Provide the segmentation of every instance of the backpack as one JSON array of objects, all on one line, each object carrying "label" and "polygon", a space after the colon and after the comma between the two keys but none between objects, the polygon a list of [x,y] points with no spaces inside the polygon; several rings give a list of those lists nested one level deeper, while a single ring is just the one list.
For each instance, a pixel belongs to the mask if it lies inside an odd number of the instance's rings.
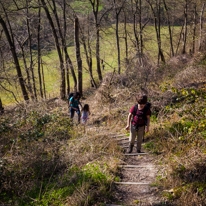
[{"label": "backpack", "polygon": [[[147,119],[146,114],[149,109],[150,109],[151,105],[151,103],[147,102],[143,110],[143,115],[140,115],[143,117],[144,121],[144,125],[147,125]],[[136,130],[138,130],[139,125],[137,124],[136,123],[134,120],[134,118],[136,115],[138,107],[138,103],[136,106],[135,104],[134,110],[132,114],[133,114],[133,117],[132,122],[134,122],[135,124]]]},{"label": "backpack", "polygon": [[[71,97],[73,97],[74,93],[69,93],[68,100],[68,105],[69,103],[69,99],[70,101]],[[73,100],[74,100],[74,99],[73,98]],[[73,102],[73,101],[72,100],[72,102]]]}]

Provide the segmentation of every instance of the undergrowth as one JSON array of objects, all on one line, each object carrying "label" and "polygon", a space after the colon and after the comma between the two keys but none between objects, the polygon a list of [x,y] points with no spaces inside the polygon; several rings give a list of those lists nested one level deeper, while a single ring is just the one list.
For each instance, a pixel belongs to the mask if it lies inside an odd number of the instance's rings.
[{"label": "undergrowth", "polygon": [[[40,107],[32,107],[29,109],[17,108],[15,112],[2,116],[0,123],[0,143],[1,147],[0,172],[0,204],[20,205],[24,206],[29,205],[91,205],[94,203],[103,202],[111,197],[111,183],[115,177],[118,163],[118,157],[121,156],[121,150],[117,147],[116,143],[110,145],[102,139],[107,139],[107,136],[98,136],[95,132],[84,134],[82,125],[75,126],[71,121],[67,114],[60,107],[50,111],[40,105]],[[113,155],[114,151],[116,155]]]}]

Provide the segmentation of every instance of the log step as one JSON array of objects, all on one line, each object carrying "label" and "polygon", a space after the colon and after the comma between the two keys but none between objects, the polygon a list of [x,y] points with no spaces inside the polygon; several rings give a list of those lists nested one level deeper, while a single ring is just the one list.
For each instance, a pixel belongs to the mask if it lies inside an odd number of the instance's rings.
[{"label": "log step", "polygon": [[144,155],[148,155],[150,153],[129,153],[127,154],[123,154],[126,156],[135,156]]},{"label": "log step", "polygon": [[154,166],[150,165],[140,166],[142,165],[119,165],[119,167],[126,168],[154,168]]},{"label": "log step", "polygon": [[149,185],[152,183],[148,183],[134,182],[113,182],[116,184],[129,185]]}]

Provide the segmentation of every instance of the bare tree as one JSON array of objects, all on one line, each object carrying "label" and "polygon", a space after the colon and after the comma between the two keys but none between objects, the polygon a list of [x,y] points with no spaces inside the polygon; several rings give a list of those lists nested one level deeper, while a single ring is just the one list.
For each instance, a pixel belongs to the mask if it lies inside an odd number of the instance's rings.
[{"label": "bare tree", "polygon": [[80,50],[79,35],[79,22],[77,16],[75,19],[74,25],[75,31],[74,36],[75,42],[76,58],[78,70],[78,90],[82,96],[82,63]]},{"label": "bare tree", "polygon": [[49,23],[51,27],[54,38],[57,51],[60,63],[61,77],[60,94],[60,96],[63,100],[65,97],[65,72],[64,63],[61,51],[59,42],[57,33],[55,28],[54,23],[52,19],[48,8],[45,2],[45,0],[41,0],[41,2],[42,4],[48,19]]},{"label": "bare tree", "polygon": [[[17,73],[19,81],[21,88],[22,93],[25,101],[29,100],[29,97],[27,92],[26,89],[23,77],[21,70],[21,69],[18,58],[16,51],[16,48],[14,40],[13,33],[8,17],[7,13],[2,3],[1,4],[1,5],[6,17],[8,25],[9,25],[9,30],[8,28],[5,21],[0,14],[0,23],[3,29],[7,39],[8,43],[10,47],[11,52],[14,60],[15,66]],[[10,33],[9,31],[10,29]]]},{"label": "bare tree", "polygon": [[2,104],[1,97],[0,100],[0,114],[3,114],[4,112],[4,108]]},{"label": "bare tree", "polygon": [[185,54],[186,53],[186,49],[187,35],[187,30],[188,16],[188,0],[185,0],[184,15],[184,30],[183,43],[183,47],[182,54]]},{"label": "bare tree", "polygon": [[173,39],[171,27],[171,23],[170,20],[171,16],[170,16],[168,7],[165,0],[163,0],[165,11],[166,9],[167,19],[169,32],[170,38],[170,46],[172,54],[173,57],[174,55],[173,40]]},{"label": "bare tree", "polygon": [[199,40],[199,52],[201,49],[202,37],[203,23],[203,16],[205,7],[205,3],[203,3],[201,12],[200,17],[200,25]]},{"label": "bare tree", "polygon": [[35,80],[34,72],[33,63],[32,45],[32,38],[31,34],[30,21],[31,17],[29,15],[29,4],[28,0],[26,0],[26,20],[27,24],[28,40],[29,44],[28,47],[29,45],[30,61],[30,70],[32,75],[33,87],[34,94],[36,99],[37,99],[36,87]]},{"label": "bare tree", "polygon": [[38,0],[39,5],[38,18],[37,34],[37,39],[38,55],[38,72],[40,91],[41,98],[43,98],[42,82],[41,71],[41,50],[40,35],[41,19],[41,11],[40,0]]},{"label": "bare tree", "polygon": [[161,17],[160,19],[161,15],[160,2],[162,0],[155,0],[155,6],[153,6],[152,2],[149,0],[147,0],[148,4],[149,4],[153,14],[154,19],[154,23],[156,34],[157,41],[158,47],[158,65],[159,63],[159,57],[161,57],[161,60],[164,64],[165,62],[165,60],[163,52],[161,46],[161,35],[160,31],[161,31],[160,23]]},{"label": "bare tree", "polygon": [[[91,86],[97,88],[97,86],[93,76],[92,65],[92,53],[90,39],[90,30],[89,17],[89,13],[88,15],[87,22],[86,26],[87,24],[87,45],[86,42],[86,38],[80,26],[81,38],[81,40],[84,48],[86,59],[87,64],[89,69],[90,78]],[[88,50],[87,48],[88,46]]]},{"label": "bare tree", "polygon": [[99,31],[100,33],[100,21],[98,20],[99,6],[100,0],[89,0],[92,6],[94,18],[95,20],[96,36],[96,55],[97,67],[97,71],[100,83],[102,80],[102,75],[100,65],[100,41],[99,43],[100,36]]},{"label": "bare tree", "polygon": [[119,35],[119,16],[124,6],[126,0],[125,0],[122,2],[118,2],[115,0],[113,0],[113,5],[115,12],[116,29],[116,39],[117,43],[118,63],[118,71],[119,75],[121,71],[120,60],[120,50]]},{"label": "bare tree", "polygon": [[124,36],[125,44],[125,56],[126,64],[128,64],[128,42],[127,35],[128,37],[127,30],[127,15],[125,9],[124,10],[124,32],[125,38]]},{"label": "bare tree", "polygon": [[192,45],[193,44],[192,51],[193,55],[195,52],[195,48],[196,34],[197,20],[197,4],[198,3],[194,2],[194,18],[193,33],[193,41]]},{"label": "bare tree", "polygon": [[[54,14],[57,24],[59,34],[61,39],[63,50],[65,52],[66,58],[65,57],[66,61],[66,65],[67,64],[69,63],[70,67],[74,82],[74,90],[77,91],[77,81],[73,66],[72,62],[69,55],[67,51],[66,42],[66,36],[63,36],[63,32],[62,32],[60,23],[59,18],[57,12],[57,10],[55,0],[52,0],[53,5],[53,9],[50,4],[50,7],[52,10]],[[66,10],[66,5],[65,2],[63,7],[64,23],[64,29],[66,29],[65,25],[66,23],[66,18],[65,14]],[[66,30],[65,33],[66,35]]]}]

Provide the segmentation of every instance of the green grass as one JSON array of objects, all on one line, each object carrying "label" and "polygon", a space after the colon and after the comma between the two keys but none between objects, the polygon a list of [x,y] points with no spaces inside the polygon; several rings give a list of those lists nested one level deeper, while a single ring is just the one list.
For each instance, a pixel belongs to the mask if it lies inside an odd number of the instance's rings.
[{"label": "green grass", "polygon": [[[56,50],[48,51],[47,55],[43,56],[45,80],[46,89],[47,97],[52,97],[59,96],[60,84],[60,76],[59,63],[58,56]],[[112,27],[107,29],[103,32],[101,32],[100,53],[100,58],[106,62],[104,71],[102,71],[103,76],[107,73],[113,71],[113,68],[117,68],[117,53],[116,44],[115,29],[115,25],[112,25]],[[157,61],[158,50],[156,40],[155,31],[153,26],[148,26],[145,28],[144,37],[145,43],[144,47],[144,51],[149,57],[152,62]],[[164,26],[161,30],[162,38],[162,46],[166,59],[170,58],[169,57],[170,46],[168,32],[168,28]],[[90,86],[90,79],[89,74],[87,70],[87,66],[83,47],[81,47],[81,53],[83,64],[83,90]],[[11,84],[16,86],[9,86],[9,83],[3,85],[9,90],[13,91],[19,101],[23,100],[18,81],[18,80]],[[4,105],[8,105],[16,102],[15,101],[12,94],[8,92],[1,90],[0,94],[3,104]],[[74,46],[70,46],[72,47],[68,47],[68,52],[76,70],[77,66],[76,63],[75,50]],[[98,79],[96,68],[95,45],[94,41],[92,45],[93,53],[93,70],[94,78]],[[123,38],[120,38],[120,44],[121,60],[124,60],[125,56],[125,43]],[[131,41],[128,37],[128,47],[130,56],[134,56],[136,52],[136,49]],[[180,27],[173,27],[174,41],[174,45],[176,46],[180,29]],[[36,84],[38,95],[39,93],[39,87],[36,63],[34,69],[35,70]],[[13,65],[8,74],[9,75],[16,76],[16,71]],[[119,35],[120,37],[124,36],[123,31],[123,24],[120,24],[119,29]],[[132,24],[127,24],[127,28],[131,34],[133,32],[132,28]],[[26,76],[24,69],[22,60],[20,60],[24,77]],[[70,74],[70,80],[71,90],[73,87],[73,80]],[[122,72],[124,72],[124,66],[123,61],[121,64],[122,68]],[[27,61],[27,66],[29,66],[29,58]],[[133,34],[131,35],[133,40],[134,40]],[[8,66],[12,66],[8,62]],[[109,64],[110,66],[106,65]]]}]

